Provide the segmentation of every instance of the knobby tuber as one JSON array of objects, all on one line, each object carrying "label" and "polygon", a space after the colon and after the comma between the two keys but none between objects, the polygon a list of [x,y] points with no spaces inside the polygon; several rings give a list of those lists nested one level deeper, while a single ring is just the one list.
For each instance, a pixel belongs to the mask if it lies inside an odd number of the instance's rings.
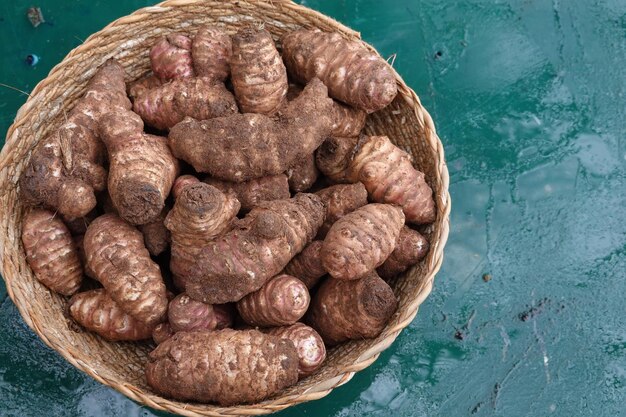
[{"label": "knobby tuber", "polygon": [[147,383],[159,394],[179,400],[189,400],[201,402],[215,402],[223,406],[260,401],[297,381],[298,375],[298,352],[291,341],[254,330],[241,331],[225,329],[213,332],[179,332],[161,344],[150,353],[146,371]]},{"label": "knobby tuber", "polygon": [[183,331],[206,330],[214,330],[228,327],[229,323],[228,316],[224,317],[224,310],[214,309],[214,306],[193,300],[187,295],[183,293],[178,295],[169,303],[168,312],[168,320],[171,330],[175,332]]},{"label": "knobby tuber", "polygon": [[346,280],[358,279],[382,264],[392,252],[394,248],[401,229],[404,224],[404,215],[399,207],[386,204],[368,204],[344,216],[333,224],[325,238],[320,253],[323,267],[335,278]]},{"label": "knobby tuber", "polygon": [[206,244],[202,249],[190,262],[186,291],[192,298],[211,304],[217,304],[238,301],[246,295],[261,288],[265,282],[280,272],[295,255],[301,251],[314,237],[325,216],[325,209],[320,199],[313,194],[298,194],[295,198],[260,203],[231,231]]},{"label": "knobby tuber", "polygon": [[325,140],[316,152],[316,165],[320,171],[330,180],[335,183],[348,183],[352,182],[348,171],[358,138],[342,137],[330,137]]},{"label": "knobby tuber", "polygon": [[225,194],[211,185],[199,182],[195,183],[188,178],[183,178],[179,181],[187,183],[176,200],[173,208],[165,219],[165,226],[171,233],[171,250],[170,269],[176,279],[177,287],[186,288],[186,283],[189,277],[197,267],[196,262],[200,253],[211,241],[231,228],[241,205],[231,193]]},{"label": "knobby tuber", "polygon": [[143,133],[143,123],[140,117],[131,111],[122,110],[110,113],[102,117],[100,128],[101,137],[107,148],[110,162],[108,184],[108,190],[113,203],[120,217],[132,224],[137,225],[149,223],[157,218],[163,209],[171,188],[178,173],[179,165],[177,159],[172,156],[165,138]]},{"label": "knobby tuber", "polygon": [[227,78],[230,72],[230,64],[232,53],[232,42],[230,36],[223,30],[214,26],[204,26],[199,29],[194,37],[192,45],[192,55],[195,72],[199,77],[205,77],[212,80],[223,81]]},{"label": "knobby tuber", "polygon": [[187,118],[170,130],[169,142],[175,156],[189,162],[197,172],[207,172],[213,177],[228,181],[241,182],[270,175],[277,175],[287,170],[297,159],[310,154],[316,149],[332,129],[332,101],[327,96],[326,88],[319,80],[313,79],[299,97],[281,109],[277,121],[261,114],[241,114],[202,121]]},{"label": "knobby tuber", "polygon": [[313,288],[317,283],[326,273],[326,271],[322,265],[320,257],[320,253],[323,242],[320,240],[315,240],[308,245],[297,255],[292,259],[284,269],[284,273],[296,277],[305,284],[308,289]]},{"label": "knobby tuber", "polygon": [[316,193],[322,200],[326,206],[327,210],[326,220],[320,228],[317,238],[323,240],[333,224],[342,217],[347,214],[367,204],[367,191],[363,184],[359,182],[354,184],[340,184],[328,187],[316,192]]},{"label": "knobby tuber", "polygon": [[330,278],[323,283],[314,297],[307,315],[307,323],[320,334],[326,344],[333,345],[351,339],[372,338],[378,336],[396,310],[397,306],[397,301],[390,286],[373,271],[361,279],[348,281]]},{"label": "knobby tuber", "polygon": [[384,279],[389,279],[405,271],[411,266],[420,261],[427,253],[429,249],[429,244],[425,237],[418,232],[405,226],[401,230],[394,249],[390,255],[385,261],[377,270],[378,274]]},{"label": "knobby tuber", "polygon": [[71,295],[77,291],[81,285],[83,271],[76,246],[68,229],[62,221],[52,212],[41,209],[33,209],[24,216],[21,236],[26,254],[26,259],[34,274],[36,279],[53,291],[65,295]]},{"label": "knobby tuber", "polygon": [[283,274],[273,278],[266,283],[258,290],[243,297],[236,305],[240,315],[246,323],[254,326],[265,327],[288,325],[297,322],[304,314],[309,306],[310,298],[306,285],[298,279],[289,275]]},{"label": "knobby tuber", "polygon": [[[363,111],[337,101],[333,99],[333,129],[330,134],[332,136],[343,137],[354,137],[358,136],[365,125],[367,114]],[[286,98],[287,102],[283,101],[283,106],[297,97],[303,90],[300,85],[291,83],[288,88]]]},{"label": "knobby tuber", "polygon": [[433,222],[436,216],[432,190],[425,180],[424,174],[413,167],[410,160],[409,154],[397,147],[385,136],[362,136],[359,140],[349,168],[351,182],[361,181],[367,189],[371,199],[376,202],[401,205],[408,223],[424,224]]},{"label": "knobby tuber", "polygon": [[150,90],[161,86],[163,83],[160,79],[153,74],[151,74],[129,83],[127,89],[128,95],[133,102],[137,100],[141,96]]},{"label": "knobby tuber", "polygon": [[67,116],[65,122],[36,146],[19,180],[21,198],[26,204],[34,206],[40,205],[58,212],[70,219],[86,216],[96,205],[95,192],[106,189],[107,173],[103,166],[105,158],[105,150],[96,133],[96,129],[102,115],[111,111],[130,109],[131,104],[126,95],[124,79],[125,74],[124,69],[112,58],[99,68],[86,87],[86,92]]},{"label": "knobby tuber", "polygon": [[203,120],[231,115],[239,112],[234,97],[231,92],[227,90],[223,83],[219,83],[203,78],[184,78],[178,79],[147,91],[134,101],[133,110],[150,126],[163,130],[171,128],[188,116],[198,120]]},{"label": "knobby tuber", "polygon": [[309,155],[305,156],[301,159],[297,160],[295,164],[287,171],[289,186],[292,192],[296,193],[305,191],[312,187],[318,177],[319,172],[315,164],[315,158],[313,152]]},{"label": "knobby tuber", "polygon": [[315,77],[320,78],[328,87],[330,96],[352,106],[370,113],[382,109],[393,101],[397,93],[397,87],[394,73],[389,64],[374,52],[370,51],[357,41],[348,41],[338,33],[325,33],[318,30],[301,29],[285,34],[282,39],[282,54],[285,65],[289,73],[297,83],[305,83]]},{"label": "knobby tuber", "polygon": [[270,33],[263,29],[258,30],[248,27],[239,31],[232,39],[231,79],[239,106],[244,113],[256,113],[269,115],[274,113],[278,109],[286,95],[288,86],[287,73]]},{"label": "knobby tuber", "polygon": [[149,252],[153,256],[157,256],[164,252],[169,247],[170,237],[170,231],[164,226],[164,221],[169,211],[168,207],[164,207],[160,214],[153,220],[148,223],[138,226],[144,237],[144,243]]},{"label": "knobby tuber", "polygon": [[117,305],[104,289],[97,289],[76,294],[69,300],[69,310],[71,315],[76,322],[88,330],[96,333],[109,341],[134,341],[147,339],[152,336],[154,325],[149,325],[133,318]]},{"label": "knobby tuber", "polygon": [[258,178],[239,183],[224,181],[209,177],[202,181],[213,186],[226,193],[233,193],[237,198],[241,204],[241,209],[246,212],[253,208],[263,201],[268,201],[286,199],[290,198],[289,184],[286,174],[275,175]]},{"label": "knobby tuber", "polygon": [[177,199],[185,188],[189,185],[198,183],[201,181],[193,175],[182,175],[177,178],[174,183],[172,187],[171,193],[174,199]]},{"label": "knobby tuber", "polygon": [[296,323],[292,325],[268,329],[267,333],[279,337],[290,340],[295,346],[297,350],[299,359],[298,370],[300,378],[310,375],[315,371],[320,368],[326,357],[326,349],[323,341],[320,335],[312,328],[302,323]]},{"label": "knobby tuber", "polygon": [[192,45],[191,39],[183,34],[175,33],[159,38],[150,51],[150,55],[151,67],[154,75],[163,81],[167,81],[179,78],[192,77],[195,75],[193,67],[193,62],[191,53]]},{"label": "knobby tuber", "polygon": [[143,235],[136,229],[115,215],[111,214],[104,214],[91,223],[84,238],[84,247],[87,259],[87,265],[93,272],[96,278],[104,287],[113,300],[126,312],[137,320],[149,325],[158,323],[164,319],[168,303],[165,286],[158,265],[151,260],[149,253],[144,245]]}]

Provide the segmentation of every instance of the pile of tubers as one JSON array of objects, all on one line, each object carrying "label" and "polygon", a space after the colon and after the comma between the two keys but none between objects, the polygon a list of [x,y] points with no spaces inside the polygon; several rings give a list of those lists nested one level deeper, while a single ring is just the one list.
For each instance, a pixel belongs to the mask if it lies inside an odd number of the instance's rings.
[{"label": "pile of tubers", "polygon": [[268,31],[247,26],[232,36],[219,27],[202,27],[191,37],[180,32],[159,38],[150,51],[152,74],[126,84],[124,68],[112,58],[99,67],[64,123],[36,146],[18,182],[22,200],[28,208],[23,219],[22,240],[29,264],[36,278],[51,290],[68,297],[68,315],[83,328],[109,341],[137,341],[152,338],[157,345],[146,364],[146,381],[156,393],[173,399],[215,403],[224,406],[261,401],[317,371],[326,359],[326,349],[346,341],[377,337],[397,310],[397,299],[388,281],[419,262],[427,254],[429,242],[414,228],[436,220],[432,191],[407,154],[384,136],[361,135],[367,115],[390,105],[397,93],[396,79],[390,66],[376,54],[339,34],[303,29],[282,36],[280,53]]}]

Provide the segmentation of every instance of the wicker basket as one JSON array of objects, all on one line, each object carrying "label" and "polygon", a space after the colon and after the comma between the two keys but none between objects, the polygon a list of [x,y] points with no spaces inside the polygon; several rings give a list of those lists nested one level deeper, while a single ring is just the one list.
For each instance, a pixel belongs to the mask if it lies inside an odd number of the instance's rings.
[{"label": "wicker basket", "polygon": [[358,33],[321,14],[288,1],[215,1],[173,0],[137,11],[114,22],[88,38],[82,45],[75,49],[40,82],[22,107],[7,134],[6,144],[0,155],[0,246],[1,272],[6,282],[8,292],[26,322],[45,343],[57,351],[75,366],[102,383],[112,387],[134,400],[154,408],[188,416],[222,416],[267,414],[300,403],[325,397],[334,388],[349,381],[356,372],[370,365],[414,318],[420,305],[431,291],[434,276],[440,267],[449,228],[450,201],[448,191],[449,180],[441,142],[438,138],[431,118],[414,92],[396,75],[400,92],[394,102],[384,110],[368,117],[366,131],[371,134],[384,134],[413,155],[416,166],[424,172],[433,190],[437,208],[437,221],[424,230],[432,245],[426,260],[393,282],[394,290],[400,301],[398,311],[380,336],[376,339],[350,342],[332,350],[324,367],[314,375],[285,390],[273,398],[258,404],[226,408],[209,405],[171,401],[154,394],[145,383],[144,366],[153,344],[109,343],[92,334],[73,330],[63,313],[66,300],[48,290],[36,281],[26,261],[20,237],[23,206],[18,199],[17,181],[34,146],[61,123],[64,109],[71,108],[96,68],[111,56],[117,58],[133,80],[149,71],[148,49],[158,36],[175,31],[194,31],[200,25],[210,23],[221,25],[233,34],[241,26],[262,23],[277,39],[284,33],[300,27],[316,27],[326,31],[337,31],[351,39],[360,39]]}]

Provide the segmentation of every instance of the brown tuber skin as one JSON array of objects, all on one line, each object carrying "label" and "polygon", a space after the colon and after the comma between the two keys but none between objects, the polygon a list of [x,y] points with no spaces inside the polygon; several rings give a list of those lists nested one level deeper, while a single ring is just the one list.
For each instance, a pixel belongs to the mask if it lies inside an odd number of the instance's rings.
[{"label": "brown tuber skin", "polygon": [[37,280],[53,291],[68,296],[76,292],[81,287],[83,271],[77,248],[68,229],[62,221],[52,212],[40,209],[34,209],[24,216],[22,231],[22,240],[26,254],[26,259]]},{"label": "brown tuber skin", "polygon": [[245,212],[247,212],[262,202],[276,200],[287,199],[291,198],[288,180],[285,174],[269,176],[253,179],[240,183],[224,181],[209,177],[202,181],[219,189],[225,193],[233,193],[237,198],[241,204],[241,209]]},{"label": "brown tuber skin", "polygon": [[162,211],[179,169],[178,162],[172,155],[169,149],[165,138],[144,133],[142,119],[131,111],[119,111],[105,115],[100,126],[101,137],[107,148],[110,162],[108,184],[108,190],[114,206],[121,218],[136,226],[154,221]]},{"label": "brown tuber skin", "polygon": [[152,337],[155,343],[158,345],[162,343],[167,340],[175,334],[168,322],[164,322],[157,325],[154,329],[152,333]]},{"label": "brown tuber skin", "polygon": [[[368,114],[363,111],[344,104],[333,99],[333,129],[330,134],[331,136],[344,137],[358,137],[365,124],[367,115]],[[297,97],[303,90],[301,86],[297,84],[290,83],[288,89],[286,97],[287,102],[283,101],[283,106]]]},{"label": "brown tuber skin", "polygon": [[231,78],[237,100],[242,112],[270,115],[277,111],[287,93],[288,83],[286,70],[279,53],[269,32],[263,29],[244,28],[232,37],[232,43]]},{"label": "brown tuber skin", "polygon": [[411,266],[415,264],[425,257],[429,249],[429,244],[425,237],[418,232],[405,226],[401,230],[394,249],[390,255],[385,261],[377,270],[378,274],[384,279],[389,279],[405,271]]},{"label": "brown tuber skin", "polygon": [[149,385],[157,393],[166,397],[184,401],[215,402],[222,406],[258,402],[297,382],[298,376],[298,352],[291,341],[252,330],[240,331],[226,329],[214,332],[179,332],[158,346],[149,356],[149,361],[146,368],[146,378]]},{"label": "brown tuber skin", "polygon": [[309,305],[310,297],[307,289],[303,282],[292,276],[284,274],[273,278],[258,290],[242,298],[237,304],[238,312],[245,322],[253,326],[268,327],[287,325],[297,322],[305,313]]},{"label": "brown tuber skin", "polygon": [[347,214],[367,204],[367,191],[361,182],[353,184],[340,184],[328,187],[321,190],[315,193],[322,199],[327,208],[327,215],[324,224],[321,226],[317,237],[323,240],[333,224],[338,220]]},{"label": "brown tuber skin", "polygon": [[223,307],[219,309],[214,308],[214,306],[196,301],[192,299],[187,295],[183,293],[178,295],[169,303],[168,312],[168,321],[172,332],[203,330],[213,330],[225,328],[232,322],[226,314],[225,316],[226,311]]},{"label": "brown tuber skin", "polygon": [[226,181],[241,182],[270,175],[277,175],[286,171],[297,159],[310,154],[316,149],[332,129],[332,101],[327,96],[325,86],[318,80],[313,80],[299,97],[280,110],[277,120],[258,114],[241,114],[207,120],[201,122],[188,118],[170,129],[169,140],[170,146],[175,156],[184,160],[192,165],[196,171],[209,173],[212,177]]},{"label": "brown tuber skin", "polygon": [[102,115],[111,111],[130,109],[131,104],[126,95],[124,79],[125,73],[123,68],[112,58],[99,68],[86,87],[86,92],[66,117],[65,123],[40,142],[33,151],[30,159],[20,177],[19,183],[21,199],[25,204],[33,206],[42,206],[60,213],[68,220],[85,216],[96,206],[95,192],[106,189],[107,173],[103,166],[105,158],[105,149],[96,135],[96,129]]},{"label": "brown tuber skin", "polygon": [[387,62],[375,53],[370,51],[358,42],[345,40],[339,33],[325,33],[318,30],[301,29],[285,34],[282,39],[283,57],[286,68],[296,82],[305,83],[315,77],[319,78],[328,86],[330,95],[334,98],[369,113],[382,109],[393,101],[397,93],[397,87],[394,72]]},{"label": "brown tuber skin", "polygon": [[432,190],[425,180],[424,174],[413,167],[407,153],[394,145],[386,136],[362,136],[359,140],[349,168],[349,174],[351,182],[361,181],[367,189],[371,200],[382,203],[401,205],[408,223],[423,224],[434,222],[436,216]]},{"label": "brown tuber skin", "polygon": [[165,226],[171,233],[171,254],[170,267],[178,287],[186,288],[186,281],[196,267],[197,258],[204,247],[220,235],[231,229],[240,205],[236,198],[230,194],[225,194],[213,186],[199,182],[194,183],[190,178],[181,178],[178,183],[187,183],[178,196],[172,209],[165,220]]},{"label": "brown tuber skin", "polygon": [[267,330],[267,333],[281,338],[290,340],[295,346],[298,352],[299,360],[298,369],[299,377],[302,378],[311,374],[321,367],[326,357],[326,349],[323,341],[320,335],[312,328],[302,323],[296,323],[290,326],[278,327]]},{"label": "brown tuber skin", "polygon": [[72,236],[83,235],[86,231],[88,226],[98,215],[97,211],[98,210],[94,209],[85,216],[71,219],[63,216],[63,222],[71,232]]},{"label": "brown tuber skin", "polygon": [[168,303],[165,287],[158,264],[152,261],[148,252],[144,245],[144,240],[141,232],[113,214],[104,214],[91,223],[84,238],[84,247],[87,259],[87,267],[92,270],[96,278],[104,287],[113,300],[126,312],[136,319],[148,325],[152,325],[160,322],[164,319]]},{"label": "brown tuber skin", "polygon": [[326,139],[316,152],[316,166],[328,179],[335,183],[347,183],[354,182],[349,179],[349,174],[348,170],[355,147],[359,138],[339,137],[331,137]]},{"label": "brown tuber skin", "polygon": [[193,39],[192,50],[193,63],[196,74],[200,77],[205,77],[212,80],[223,81],[227,78],[230,72],[230,64],[232,53],[232,42],[230,36],[223,30],[217,27],[211,26],[205,26],[200,28]]},{"label": "brown tuber skin", "polygon": [[379,335],[397,308],[397,301],[390,286],[373,271],[360,280],[347,281],[330,278],[322,284],[312,301],[307,317],[307,323],[319,333],[326,344],[331,346],[352,339],[373,338]]},{"label": "brown tuber skin", "polygon": [[149,125],[158,129],[165,130],[174,126],[188,116],[198,120],[204,120],[237,114],[238,110],[234,97],[231,92],[227,90],[223,83],[216,83],[211,80],[203,78],[182,78],[147,91],[135,100],[133,110]]},{"label": "brown tuber skin", "polygon": [[289,186],[292,192],[296,193],[305,191],[312,187],[318,177],[319,172],[315,164],[315,158],[313,153],[304,157],[296,162],[287,172],[289,182]]},{"label": "brown tuber skin", "polygon": [[190,38],[182,34],[174,33],[160,38],[150,50],[150,58],[152,70],[155,76],[163,81],[167,81],[180,78],[193,77],[194,73],[191,51],[192,47],[192,42]]},{"label": "brown tuber skin", "polygon": [[392,252],[404,223],[404,215],[399,207],[386,204],[368,204],[346,215],[333,224],[325,238],[320,254],[323,266],[335,279],[352,280],[360,278],[382,264]]},{"label": "brown tuber skin", "polygon": [[187,186],[193,184],[201,182],[199,179],[192,175],[182,175],[176,179],[172,188],[171,193],[174,199],[177,199],[182,192]]},{"label": "brown tuber skin", "polygon": [[325,209],[319,197],[312,194],[299,194],[292,199],[267,202],[262,203],[241,220],[233,230],[206,244],[198,254],[191,260],[186,290],[192,298],[206,303],[217,304],[238,301],[246,295],[261,288],[268,280],[280,272],[296,254],[300,252],[311,240],[324,220]]},{"label": "brown tuber skin", "polygon": [[119,307],[107,293],[103,288],[75,294],[69,301],[69,311],[74,320],[83,327],[92,332],[96,333],[105,339],[111,341],[135,341],[149,339],[152,335],[153,327],[139,321],[132,317]]},{"label": "brown tuber skin", "polygon": [[157,218],[150,222],[140,226],[138,226],[144,237],[144,243],[149,252],[153,256],[157,256],[166,251],[169,246],[170,240],[170,231],[164,226],[164,221],[169,211],[168,207],[165,207],[158,216]]},{"label": "brown tuber skin", "polygon": [[127,89],[129,98],[134,102],[141,96],[147,92],[160,86],[164,84],[160,79],[153,74],[152,74],[134,81],[134,82],[129,83]]},{"label": "brown tuber skin", "polygon": [[313,288],[322,277],[326,274],[326,270],[323,268],[320,257],[320,251],[323,243],[320,239],[312,242],[304,248],[304,250],[294,257],[284,269],[284,273],[296,277],[305,284],[308,289]]}]

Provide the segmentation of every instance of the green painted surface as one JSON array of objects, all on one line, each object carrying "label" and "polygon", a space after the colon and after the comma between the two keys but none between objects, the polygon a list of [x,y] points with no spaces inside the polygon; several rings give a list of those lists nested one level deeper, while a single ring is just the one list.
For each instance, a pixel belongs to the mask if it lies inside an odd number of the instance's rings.
[{"label": "green painted surface", "polygon": [[[452,227],[444,264],[431,295],[412,324],[375,364],[322,400],[285,411],[280,416],[383,416],[392,415],[409,416],[580,416],[609,417],[626,415],[626,220],[626,150],[624,146],[626,94],[626,0],[488,0],[334,1],[308,0],[304,3],[355,28],[385,56],[397,53],[395,67],[420,96],[434,118],[446,150],[451,175]],[[163,415],[137,405],[77,371],[39,341],[23,323],[11,302],[5,299],[0,309],[0,415],[15,416],[140,416]],[[29,91],[69,50],[110,21],[148,3],[134,0],[121,5],[102,1],[39,1],[48,23],[33,30],[24,16],[30,2],[19,1],[0,4],[0,82]],[[0,88],[0,130],[5,131],[24,98],[14,91]],[[32,69],[23,62],[29,52],[42,56],[39,64]],[[482,274],[490,274],[492,279],[484,283]]]}]

